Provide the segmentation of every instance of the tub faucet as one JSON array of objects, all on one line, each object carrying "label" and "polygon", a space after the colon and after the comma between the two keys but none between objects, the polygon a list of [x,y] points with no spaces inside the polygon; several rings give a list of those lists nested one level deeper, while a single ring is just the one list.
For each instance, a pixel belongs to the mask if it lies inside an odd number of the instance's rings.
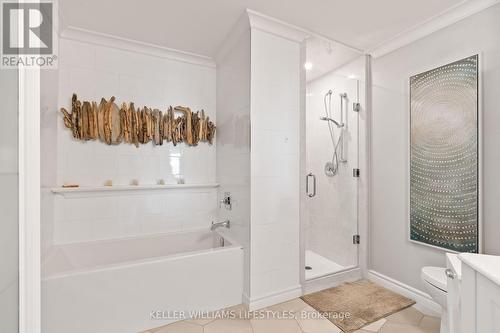
[{"label": "tub faucet", "polygon": [[222,222],[212,222],[210,229],[210,231],[212,231],[216,230],[216,229],[221,227],[230,228],[230,221],[228,220],[226,220]]}]

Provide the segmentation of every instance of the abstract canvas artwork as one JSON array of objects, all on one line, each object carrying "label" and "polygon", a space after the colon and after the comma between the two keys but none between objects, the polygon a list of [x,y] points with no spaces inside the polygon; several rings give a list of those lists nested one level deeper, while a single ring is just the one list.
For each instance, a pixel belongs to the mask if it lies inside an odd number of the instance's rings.
[{"label": "abstract canvas artwork", "polygon": [[410,78],[410,240],[458,252],[478,252],[479,248],[478,226],[479,208],[479,148],[478,144],[479,78],[479,57],[475,55],[414,76]]}]

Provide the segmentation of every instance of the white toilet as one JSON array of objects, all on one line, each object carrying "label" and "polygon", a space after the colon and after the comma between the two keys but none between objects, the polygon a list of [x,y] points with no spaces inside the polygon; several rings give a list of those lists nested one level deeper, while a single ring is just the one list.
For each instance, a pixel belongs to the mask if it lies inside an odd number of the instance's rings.
[{"label": "white toilet", "polygon": [[448,325],[447,304],[447,283],[446,268],[442,267],[429,267],[423,267],[421,271],[421,277],[423,281],[427,291],[434,301],[440,305],[442,309],[440,333],[449,333]]}]

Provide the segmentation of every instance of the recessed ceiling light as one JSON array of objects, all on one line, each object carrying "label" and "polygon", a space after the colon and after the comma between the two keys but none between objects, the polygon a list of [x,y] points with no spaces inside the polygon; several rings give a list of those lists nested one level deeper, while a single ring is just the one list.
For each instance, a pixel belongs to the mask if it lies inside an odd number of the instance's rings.
[{"label": "recessed ceiling light", "polygon": [[307,70],[311,70],[313,66],[314,65],[310,62],[306,62],[304,65],[304,68]]},{"label": "recessed ceiling light", "polygon": [[355,74],[351,74],[347,76],[349,77],[347,78],[352,79],[356,79],[357,78]]}]

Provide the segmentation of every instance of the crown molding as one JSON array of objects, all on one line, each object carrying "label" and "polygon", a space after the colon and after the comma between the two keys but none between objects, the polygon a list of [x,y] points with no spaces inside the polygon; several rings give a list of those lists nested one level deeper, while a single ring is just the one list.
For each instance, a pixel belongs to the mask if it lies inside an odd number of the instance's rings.
[{"label": "crown molding", "polygon": [[380,57],[412,43],[429,35],[488,8],[500,3],[500,0],[467,0],[456,5],[405,31],[365,52],[376,58]]},{"label": "crown molding", "polygon": [[315,38],[323,40],[327,42],[333,42],[360,54],[365,54],[364,50],[352,46],[343,42],[322,36],[313,32],[287,23],[249,9],[246,9],[245,13],[240,18],[231,30],[219,47],[215,57],[214,57],[217,63],[223,60],[245,33],[252,28],[267,32],[300,43],[309,38]]},{"label": "crown molding", "polygon": [[247,9],[246,12],[248,16],[250,26],[252,29],[256,29],[270,33],[275,35],[281,37],[300,43],[302,42],[311,35],[308,31],[299,27],[292,25],[280,20],[271,17],[257,12],[249,9]]},{"label": "crown molding", "polygon": [[116,36],[83,29],[77,27],[69,26],[62,31],[59,38],[89,43],[96,45],[114,48],[127,51],[164,58],[177,61],[198,65],[209,67],[216,67],[215,62],[211,57],[191,53],[139,41]]}]

